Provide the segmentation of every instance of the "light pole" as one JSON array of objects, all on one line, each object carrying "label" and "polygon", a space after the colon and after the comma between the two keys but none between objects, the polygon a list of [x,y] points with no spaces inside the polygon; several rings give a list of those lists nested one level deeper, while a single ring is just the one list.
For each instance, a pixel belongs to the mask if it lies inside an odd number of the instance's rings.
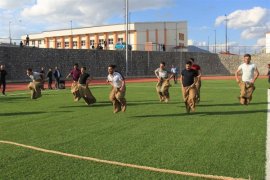
[{"label": "light pole", "polygon": [[73,28],[72,21],[71,19],[70,24],[71,36],[73,35]]},{"label": "light pole", "polygon": [[207,41],[208,39],[207,44],[207,48],[209,52],[209,47],[210,43],[209,45],[210,37],[208,35],[208,37]]},{"label": "light pole", "polygon": [[11,21],[9,21],[9,42],[11,45]]},{"label": "light pole", "polygon": [[178,26],[177,28],[178,23],[176,21],[176,28],[175,41],[176,45],[175,43],[175,52],[177,52],[177,45],[178,47],[177,39],[178,31],[177,33],[178,29]]},{"label": "light pole", "polygon": [[214,31],[215,37],[215,39],[214,42],[215,40],[214,45],[214,53],[216,53],[216,28]]},{"label": "light pole", "polygon": [[125,1],[125,4],[126,8],[125,6],[126,14],[126,35],[125,33],[126,37],[126,76],[128,76],[128,44],[129,40],[128,37],[129,21],[128,23],[129,19],[129,15],[128,4],[128,0]]},{"label": "light pole", "polygon": [[227,16],[225,13],[225,52],[228,53],[228,39],[227,28],[228,18],[227,20]]}]

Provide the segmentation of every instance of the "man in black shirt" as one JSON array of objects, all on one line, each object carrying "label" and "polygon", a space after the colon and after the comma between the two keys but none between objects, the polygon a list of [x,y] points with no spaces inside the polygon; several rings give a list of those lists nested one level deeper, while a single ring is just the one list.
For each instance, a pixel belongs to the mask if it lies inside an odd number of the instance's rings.
[{"label": "man in black shirt", "polygon": [[44,67],[41,67],[40,74],[41,72],[41,81],[42,79],[41,88],[43,90],[45,90],[44,84],[45,82],[45,72]]},{"label": "man in black shirt", "polygon": [[55,89],[59,89],[60,82],[61,74],[57,66],[56,65],[55,70],[53,74],[55,78]]},{"label": "man in black shirt", "polygon": [[0,67],[0,90],[2,87],[2,93],[5,97],[6,93],[5,95],[6,85],[6,79],[7,73],[5,69],[5,67],[6,66],[2,65]]},{"label": "man in black shirt", "polygon": [[181,77],[182,91],[183,97],[185,104],[187,113],[189,113],[191,109],[192,113],[193,112],[195,111],[196,97],[196,87],[195,85],[198,79],[197,76],[198,76],[198,72],[195,70],[191,69],[192,64],[189,60],[186,64],[186,68],[181,72]]},{"label": "man in black shirt", "polygon": [[52,89],[53,73],[51,68],[49,68],[49,70],[47,74],[48,82],[48,89]]},{"label": "man in black shirt", "polygon": [[85,101],[87,105],[88,105],[92,104],[96,102],[96,99],[91,92],[88,86],[89,82],[88,83],[88,79],[90,76],[89,74],[84,71],[86,71],[86,67],[82,67],[81,69],[81,73],[80,77],[78,81],[79,82],[78,87],[80,95],[80,97],[82,97]]}]

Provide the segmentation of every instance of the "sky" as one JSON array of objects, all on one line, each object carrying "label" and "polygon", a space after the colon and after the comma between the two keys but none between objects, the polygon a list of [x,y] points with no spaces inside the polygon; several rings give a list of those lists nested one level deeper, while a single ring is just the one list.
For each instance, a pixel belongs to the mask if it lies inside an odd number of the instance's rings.
[{"label": "sky", "polygon": [[[215,38],[218,45],[225,44],[225,14],[227,15],[228,23],[228,41],[230,45],[241,46],[265,46],[265,33],[270,31],[270,0],[129,0],[130,20],[132,22],[169,21],[187,21],[188,25],[188,40],[190,45],[195,45],[200,46],[209,44],[213,46]],[[35,33],[39,33],[43,31],[50,30],[70,28],[72,22],[72,27],[86,27],[98,25],[124,23],[124,5],[125,0],[0,0],[0,42],[8,41],[10,31],[12,39],[20,39],[21,35]]]}]

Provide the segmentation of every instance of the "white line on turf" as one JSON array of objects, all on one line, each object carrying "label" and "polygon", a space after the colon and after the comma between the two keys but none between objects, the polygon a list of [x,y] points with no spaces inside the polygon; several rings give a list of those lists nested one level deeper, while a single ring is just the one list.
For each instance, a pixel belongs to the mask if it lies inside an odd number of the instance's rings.
[{"label": "white line on turf", "polygon": [[266,146],[266,180],[270,180],[270,92],[269,88],[267,92],[268,96],[268,101],[267,116],[267,131]]},{"label": "white line on turf", "polygon": [[99,163],[106,164],[114,165],[124,167],[133,168],[148,171],[163,173],[186,176],[192,177],[196,177],[208,179],[225,180],[246,180],[242,178],[237,178],[222,176],[210,175],[194,173],[178,171],[176,170],[164,169],[146,166],[137,165],[135,164],[131,164],[114,161],[105,160],[91,157],[75,155],[76,154],[70,154],[62,152],[51,150],[41,148],[18,143],[9,141],[1,141],[0,139],[0,144],[6,144],[13,145],[33,150],[45,153],[53,154],[68,157],[82,160],[86,160]]}]

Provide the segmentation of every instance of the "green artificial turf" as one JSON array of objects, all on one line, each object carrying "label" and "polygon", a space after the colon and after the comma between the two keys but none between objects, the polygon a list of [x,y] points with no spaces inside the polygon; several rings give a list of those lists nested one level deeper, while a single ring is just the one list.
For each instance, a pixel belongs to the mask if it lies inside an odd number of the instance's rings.
[{"label": "green artificial turf", "polygon": [[[30,100],[30,95],[23,92],[10,92],[7,97],[0,97],[0,140],[6,140],[39,147],[73,154],[140,165],[197,173],[246,178],[260,180],[265,178],[265,151],[267,111],[267,80],[258,80],[252,103],[248,106],[241,106],[238,102],[239,89],[236,83],[230,79],[222,81],[203,81],[201,92],[201,102],[196,109],[196,113],[186,114],[179,85],[173,85],[170,90],[171,99],[168,104],[160,103],[155,90],[155,83],[144,83],[128,84],[126,97],[128,102],[127,112],[123,113],[113,114],[112,106],[108,100],[110,86],[97,86],[91,87],[92,92],[97,99],[97,103],[90,107],[83,102],[73,102],[70,90],[50,91],[45,91],[42,98],[37,100]],[[47,154],[10,145],[0,144],[0,179],[200,179],[190,177],[153,172],[109,165],[74,159],[57,155]]]}]

